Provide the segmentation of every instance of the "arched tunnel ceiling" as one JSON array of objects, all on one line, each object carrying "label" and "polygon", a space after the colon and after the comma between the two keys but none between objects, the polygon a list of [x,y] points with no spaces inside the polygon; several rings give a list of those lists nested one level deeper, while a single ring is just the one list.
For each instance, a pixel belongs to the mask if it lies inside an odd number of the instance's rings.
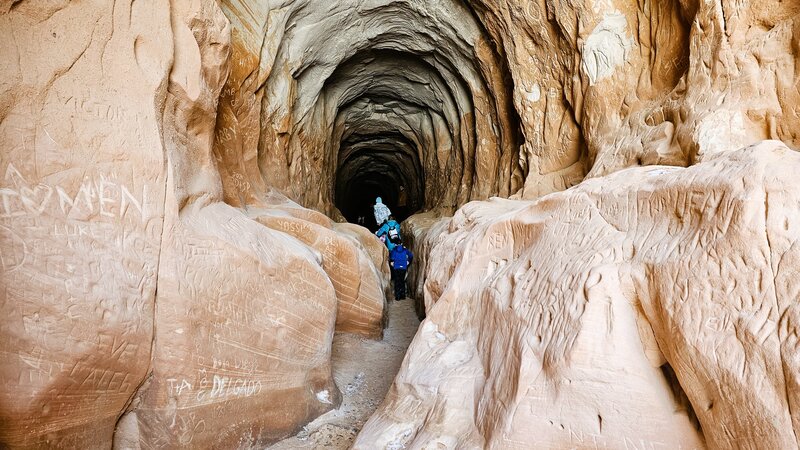
[{"label": "arched tunnel ceiling", "polygon": [[[339,103],[332,141],[340,142],[336,178],[335,204],[348,220],[352,220],[367,207],[360,198],[352,194],[350,189],[340,189],[342,185],[352,186],[356,190],[361,190],[364,170],[372,158],[377,162],[395,161],[391,164],[383,164],[385,183],[398,183],[405,188],[407,199],[397,204],[397,195],[385,194],[387,203],[399,212],[399,219],[425,206],[425,172],[435,181],[462,171],[462,162],[469,159],[475,144],[471,139],[463,142],[453,139],[460,134],[461,124],[459,118],[466,116],[472,107],[469,91],[449,69],[441,73],[432,65],[410,54],[384,50],[364,52],[343,63],[326,83],[325,94]],[[361,157],[356,165],[348,156],[354,144],[358,144]],[[384,146],[372,149],[362,144],[380,138]],[[445,156],[442,165],[437,158],[425,158],[426,155]],[[430,192],[431,198],[440,198],[440,192]],[[394,136],[403,136],[406,140],[401,144]],[[435,124],[448,124],[437,130]],[[435,186],[429,186],[429,191],[437,190]]]},{"label": "arched tunnel ceiling", "polygon": [[512,194],[521,186],[518,151],[520,143],[519,123],[510,101],[512,85],[502,58],[470,11],[462,2],[371,2],[367,5],[348,0],[334,4],[323,15],[318,8],[295,7],[284,19],[281,38],[269,51],[276,56],[272,69],[264,81],[258,154],[259,166],[264,178],[307,206],[316,207],[336,217],[341,213],[349,220],[374,202],[379,185],[390,207],[397,207],[400,185],[405,190],[407,213],[438,208],[447,213],[469,200]]},{"label": "arched tunnel ceiling", "polygon": [[[353,221],[370,208],[369,195],[353,195],[367,188],[365,181],[380,180],[384,199],[392,209],[400,212],[400,218],[425,206],[425,172],[434,180],[450,180],[452,175],[463,173],[463,162],[474,158],[474,135],[461,136],[462,121],[466,122],[466,128],[473,128],[471,113],[473,109],[471,93],[459,75],[446,65],[438,64],[438,68],[425,60],[425,56],[390,50],[369,50],[355,55],[342,63],[326,82],[322,90],[327,102],[337,104],[335,125],[331,140],[334,150],[339,142],[334,203],[347,219]],[[441,145],[447,152],[445,164],[438,164],[438,158],[426,160],[425,155],[440,155],[436,148]],[[362,145],[380,138],[385,144],[380,149]],[[359,158],[347,158],[354,143],[359,145]],[[398,186],[404,186],[407,198],[399,202]],[[441,192],[431,192],[431,198],[441,199]],[[435,130],[434,123],[446,125],[443,130]],[[405,142],[396,141],[395,136],[406,136]]]},{"label": "arched tunnel ceiling", "polygon": [[[363,189],[362,181],[370,160],[383,169],[383,183],[400,183],[410,197],[398,204],[394,194],[384,194],[390,207],[400,210],[404,216],[425,206],[425,191],[431,191],[429,198],[456,204],[458,199],[448,198],[440,187],[443,180],[450,182],[463,174],[465,164],[475,159],[475,134],[461,134],[462,129],[474,129],[474,107],[469,87],[451,65],[439,63],[431,64],[426,60],[429,56],[391,50],[369,50],[356,55],[341,64],[327,81],[323,89],[328,102],[335,102],[338,107],[332,142],[339,142],[336,182],[335,204],[348,220],[352,220],[369,207],[359,198],[340,186],[350,186],[357,191]],[[353,135],[368,141],[380,136],[394,151],[387,154],[386,150],[371,150],[361,144],[361,157],[356,165],[347,155],[353,142]],[[416,150],[407,153],[410,158],[401,157],[404,145],[392,144],[393,136],[407,136]],[[425,186],[425,173],[429,174],[429,179],[440,182]],[[426,167],[422,170],[401,169],[405,164],[415,168]],[[368,179],[376,178],[375,170],[370,170]],[[393,164],[385,164],[388,158],[393,159]],[[393,191],[387,185],[383,191]]]}]

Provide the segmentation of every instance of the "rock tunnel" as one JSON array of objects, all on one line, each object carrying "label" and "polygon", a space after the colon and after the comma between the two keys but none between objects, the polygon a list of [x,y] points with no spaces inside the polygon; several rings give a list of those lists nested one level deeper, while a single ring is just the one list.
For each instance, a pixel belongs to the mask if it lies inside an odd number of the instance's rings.
[{"label": "rock tunnel", "polygon": [[[355,448],[798,448],[800,415],[799,279],[800,129],[800,7],[797,2],[743,2],[731,0],[335,0],[120,0],[109,2],[12,0],[0,6],[0,207],[0,448]],[[380,195],[401,221],[405,243],[416,254],[408,275],[409,299],[393,299],[388,250],[372,232],[372,203]]]},{"label": "rock tunnel", "polygon": [[[263,86],[261,142],[280,141],[280,147],[260,148],[259,163],[263,171],[281,170],[287,188],[303,203],[352,222],[368,213],[378,195],[403,219],[416,212],[436,210],[448,214],[467,201],[497,195],[507,196],[521,188],[520,159],[521,130],[518,117],[511,103],[513,84],[501,47],[496,46],[465,4],[454,0],[436,4],[379,2],[370,6],[347,2],[334,4],[322,17],[316,8],[300,8],[281,24],[286,30],[275,52],[274,68]],[[299,190],[299,179],[310,180]]]},{"label": "rock tunnel", "polygon": [[[477,159],[499,157],[502,148],[518,148],[518,120],[509,105],[499,105],[485,79],[477,76],[475,55],[467,55],[455,60],[455,56],[436,47],[422,55],[397,50],[406,43],[388,33],[375,39],[368,48],[343,61],[321,87],[326,104],[336,105],[330,139],[336,160],[333,203],[351,223],[359,216],[369,217],[376,196],[382,196],[400,221],[416,212],[434,209],[451,210],[466,198],[471,198],[473,191],[497,195],[501,189],[497,180],[486,187],[476,181]],[[484,96],[494,108],[487,118],[488,126],[476,132],[474,96]],[[490,168],[484,175],[498,170],[509,180],[519,156],[513,150],[505,160],[506,168]],[[510,84],[497,84],[494,89],[505,89],[501,98],[510,98]],[[477,145],[487,132],[495,136],[492,144]],[[507,136],[495,135],[492,130],[504,130]],[[505,193],[514,188],[506,180]],[[406,39],[418,40],[419,36],[409,35]],[[392,45],[381,45],[381,41],[388,41]]]}]

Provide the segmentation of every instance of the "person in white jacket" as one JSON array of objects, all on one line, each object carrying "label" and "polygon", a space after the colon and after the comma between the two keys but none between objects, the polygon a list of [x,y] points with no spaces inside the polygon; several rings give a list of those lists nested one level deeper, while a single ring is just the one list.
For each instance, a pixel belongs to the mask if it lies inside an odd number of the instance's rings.
[{"label": "person in white jacket", "polygon": [[377,197],[376,202],[374,206],[374,217],[377,225],[380,226],[386,221],[387,221],[391,213],[389,209],[386,205],[382,203],[381,197]]}]

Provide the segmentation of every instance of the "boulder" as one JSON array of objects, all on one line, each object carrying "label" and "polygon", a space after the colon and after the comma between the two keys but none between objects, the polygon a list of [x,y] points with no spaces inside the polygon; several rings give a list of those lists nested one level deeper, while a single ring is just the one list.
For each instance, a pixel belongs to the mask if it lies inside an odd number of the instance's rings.
[{"label": "boulder", "polygon": [[451,448],[474,447],[503,448],[645,447],[687,448],[751,446],[755,448],[793,448],[797,446],[797,293],[800,288],[797,271],[800,190],[794,180],[800,165],[800,155],[774,140],[724,153],[689,168],[653,167],[627,169],[533,201],[496,200],[470,203],[458,211],[436,238],[426,268],[427,314],[386,399],[360,433],[354,448]]},{"label": "boulder", "polygon": [[0,447],[46,448],[110,448],[116,421],[147,374],[153,339],[155,302],[164,216],[166,165],[160,125],[173,51],[169,9],[157,1],[117,2],[4,2],[0,7],[1,60],[0,89],[0,262],[0,311],[3,317],[0,335]]}]

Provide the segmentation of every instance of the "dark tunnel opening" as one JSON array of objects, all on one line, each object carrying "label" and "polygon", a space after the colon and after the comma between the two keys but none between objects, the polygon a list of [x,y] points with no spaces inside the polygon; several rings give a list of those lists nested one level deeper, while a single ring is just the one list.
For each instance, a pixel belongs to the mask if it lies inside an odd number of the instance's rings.
[{"label": "dark tunnel opening", "polygon": [[[432,129],[430,116],[442,117],[441,123],[448,124],[460,117],[449,89],[455,88],[444,80],[438,70],[419,57],[403,52],[388,50],[370,50],[356,55],[338,67],[326,86],[333,91],[341,89],[340,102],[336,112],[339,138],[334,186],[334,203],[346,220],[377,230],[373,215],[373,206],[377,197],[381,197],[399,222],[426,207],[426,181],[423,158],[426,153],[431,153]],[[354,82],[360,76],[364,81]],[[451,105],[450,111],[443,105]]]},{"label": "dark tunnel opening", "polygon": [[373,47],[355,52],[347,59],[339,63],[320,88],[332,120],[327,147],[334,163],[332,194],[333,205],[345,220],[376,230],[372,206],[380,196],[399,222],[418,212],[436,210],[447,215],[471,199],[510,194],[518,188],[518,150],[522,140],[519,119],[513,107],[507,67],[501,64],[500,76],[483,72],[474,60],[469,64],[457,64],[460,55],[440,55],[437,51],[416,53],[397,48],[389,41],[383,44],[376,40]]},{"label": "dark tunnel opening", "polygon": [[396,135],[392,136],[360,137],[354,142],[345,142],[342,147],[350,149],[336,174],[335,203],[346,219],[352,223],[357,223],[371,229],[378,229],[373,217],[373,206],[377,197],[381,197],[399,222],[422,209],[425,202],[424,193],[425,180],[422,166],[410,143],[401,136]]}]

